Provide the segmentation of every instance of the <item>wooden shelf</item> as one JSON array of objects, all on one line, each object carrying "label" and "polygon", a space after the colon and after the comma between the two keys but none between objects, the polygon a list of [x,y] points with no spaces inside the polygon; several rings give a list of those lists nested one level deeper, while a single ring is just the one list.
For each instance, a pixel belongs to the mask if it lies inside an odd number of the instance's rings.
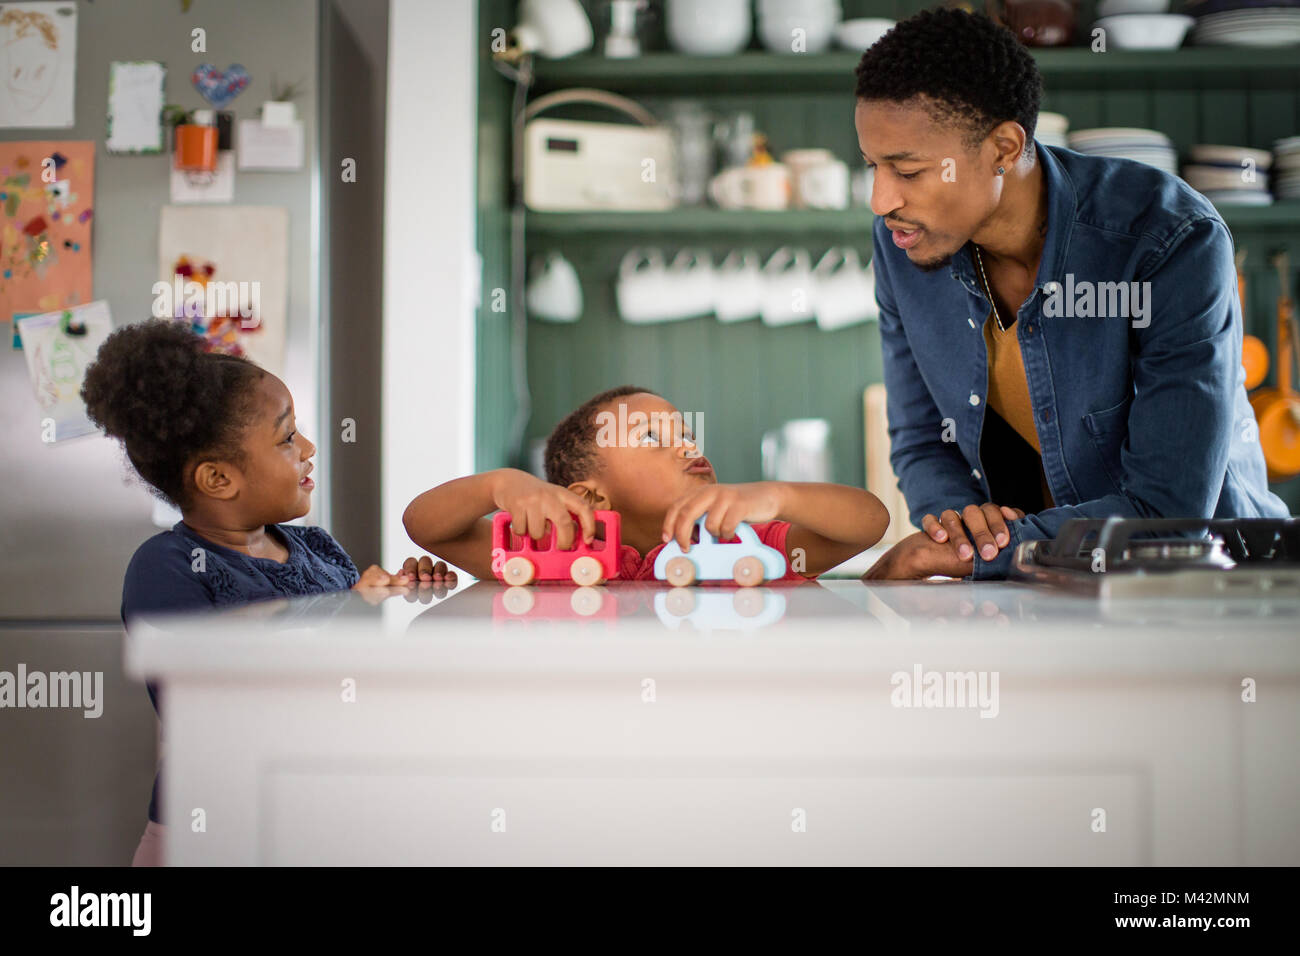
[{"label": "wooden shelf", "polygon": [[[703,207],[691,207],[663,212],[528,212],[525,220],[527,232],[537,236],[616,236],[637,237],[650,234],[723,235],[751,234],[766,237],[811,233],[830,236],[851,236],[870,244],[874,217],[865,209],[838,211],[804,210],[780,211],[734,211]],[[1221,207],[1220,213],[1231,228],[1245,230],[1287,230],[1300,232],[1300,200],[1289,200],[1266,207]]]},{"label": "wooden shelf", "polygon": [[865,208],[841,211],[801,210],[779,211],[735,211],[704,207],[689,207],[663,212],[528,212],[525,222],[529,234],[558,236],[583,235],[637,235],[653,233],[734,235],[739,233],[775,236],[791,233],[859,234],[869,242],[874,217]]},{"label": "wooden shelf", "polygon": [[[699,57],[656,51],[626,61],[588,54],[561,60],[538,60],[534,72],[539,90],[589,85],[618,92],[656,93],[775,92],[852,92],[854,71],[861,54],[842,50],[816,54],[776,54],[755,50],[724,57]],[[1033,51],[1048,89],[1125,87],[1139,80],[1149,87],[1201,88],[1225,85],[1225,80],[1253,86],[1295,82],[1300,75],[1300,46],[1267,48],[1188,47],[1165,51],[1112,50],[1101,54],[1082,47]]]}]

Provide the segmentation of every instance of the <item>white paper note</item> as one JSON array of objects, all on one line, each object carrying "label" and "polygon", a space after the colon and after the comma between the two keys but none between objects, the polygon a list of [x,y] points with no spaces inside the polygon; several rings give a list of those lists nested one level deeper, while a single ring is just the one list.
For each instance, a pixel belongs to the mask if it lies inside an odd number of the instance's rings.
[{"label": "white paper note", "polygon": [[300,120],[287,127],[266,127],[258,120],[243,120],[239,122],[238,143],[238,169],[243,170],[287,170],[302,169],[304,160],[303,124]]},{"label": "white paper note", "polygon": [[113,62],[110,67],[107,151],[114,153],[157,153],[163,151],[164,141],[161,113],[164,105],[165,67],[160,62]]}]

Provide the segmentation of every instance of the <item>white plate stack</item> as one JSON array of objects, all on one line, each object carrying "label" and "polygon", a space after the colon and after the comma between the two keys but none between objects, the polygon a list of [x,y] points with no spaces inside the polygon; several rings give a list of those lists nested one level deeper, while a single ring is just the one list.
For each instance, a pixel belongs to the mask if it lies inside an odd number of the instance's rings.
[{"label": "white plate stack", "polygon": [[1038,116],[1034,136],[1037,141],[1044,145],[1064,148],[1068,148],[1067,135],[1069,124],[1068,118],[1062,114],[1053,112],[1040,112]]},{"label": "white plate stack", "polygon": [[1274,158],[1273,177],[1274,193],[1278,199],[1300,199],[1300,135],[1275,141],[1273,152]]},{"label": "white plate stack", "polygon": [[1191,42],[1197,45],[1211,45],[1257,47],[1272,47],[1300,44],[1300,8],[1279,5],[1275,7],[1253,7],[1206,14],[1198,18],[1191,35]]},{"label": "white plate stack", "polygon": [[1137,128],[1097,128],[1077,131],[1068,134],[1067,139],[1070,149],[1081,153],[1112,158],[1128,159],[1147,164],[1177,176],[1177,153],[1170,139],[1164,134],[1156,130]]},{"label": "white plate stack", "polygon": [[1269,173],[1273,158],[1269,151],[1236,146],[1197,144],[1190,149],[1191,161],[1183,166],[1182,175],[1187,183],[1202,193],[1216,205],[1245,205],[1260,206],[1272,204],[1272,196],[1268,193]]}]

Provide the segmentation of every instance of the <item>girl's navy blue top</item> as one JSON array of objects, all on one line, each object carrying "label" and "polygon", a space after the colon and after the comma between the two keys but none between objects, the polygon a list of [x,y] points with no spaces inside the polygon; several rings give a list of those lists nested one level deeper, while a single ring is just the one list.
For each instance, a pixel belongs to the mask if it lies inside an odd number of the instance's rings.
[{"label": "girl's navy blue top", "polygon": [[[124,582],[121,616],[128,627],[134,617],[241,605],[263,600],[347,590],[359,580],[359,572],[345,550],[322,528],[278,524],[265,527],[288,548],[288,558],[283,564],[270,559],[252,557],[203,538],[180,521],[171,530],[155,535],[138,548],[128,566]],[[155,778],[148,819],[160,823],[159,777]],[[160,713],[156,686],[146,683],[155,710]]]}]

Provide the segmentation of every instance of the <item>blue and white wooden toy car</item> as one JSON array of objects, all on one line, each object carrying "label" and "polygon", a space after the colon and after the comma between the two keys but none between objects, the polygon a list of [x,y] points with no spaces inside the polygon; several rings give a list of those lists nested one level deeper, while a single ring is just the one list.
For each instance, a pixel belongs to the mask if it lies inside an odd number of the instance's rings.
[{"label": "blue and white wooden toy car", "polygon": [[781,552],[762,543],[751,526],[743,521],[738,524],[736,532],[739,541],[728,543],[719,542],[706,530],[707,513],[697,520],[699,541],[691,546],[689,552],[683,552],[676,540],[669,540],[655,559],[654,577],[676,587],[688,586],[698,581],[729,580],[746,587],[758,586],[765,580],[779,579],[786,574],[786,558]]},{"label": "blue and white wooden toy car", "polygon": [[670,630],[678,630],[689,624],[695,631],[706,632],[734,630],[746,631],[755,630],[775,623],[783,617],[786,607],[786,597],[774,588],[759,587],[728,590],[714,589],[711,594],[704,589],[674,588],[659,590],[654,596],[654,610],[661,622]]}]

